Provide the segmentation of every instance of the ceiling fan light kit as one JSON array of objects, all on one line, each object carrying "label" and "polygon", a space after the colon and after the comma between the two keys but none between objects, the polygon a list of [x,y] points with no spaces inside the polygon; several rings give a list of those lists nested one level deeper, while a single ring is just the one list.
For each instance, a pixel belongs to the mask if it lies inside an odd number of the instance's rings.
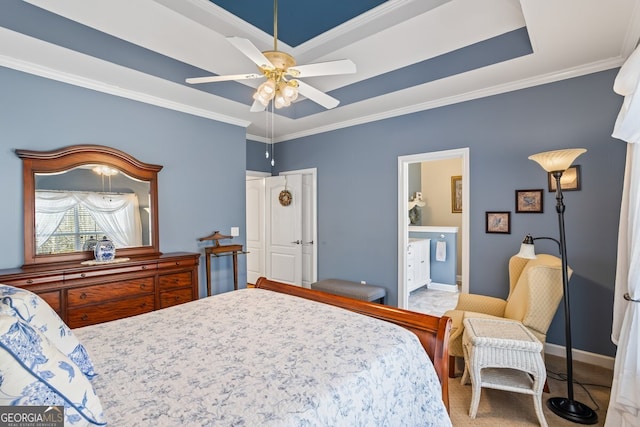
[{"label": "ceiling fan light kit", "polygon": [[261,84],[253,96],[254,102],[249,111],[255,112],[263,111],[273,99],[276,108],[288,107],[300,94],[328,109],[334,108],[339,104],[338,100],[315,88],[296,79],[314,76],[320,76],[356,73],[355,64],[349,60],[341,60],[296,66],[296,61],[291,55],[277,50],[277,0],[274,0],[274,50],[261,52],[251,41],[238,37],[228,37],[227,40],[257,65],[260,73],[243,74],[190,78],[186,79],[187,83],[193,84],[235,80],[243,80],[263,78],[267,80]]},{"label": "ceiling fan light kit", "polygon": [[260,85],[252,98],[259,102],[266,108],[272,99],[276,108],[280,108],[288,106],[298,98],[298,84],[296,80],[286,80],[285,75],[293,76],[299,74],[289,67],[295,66],[295,60],[291,55],[278,51],[267,51],[262,53],[274,68],[266,64],[258,67],[263,74],[268,79]]}]

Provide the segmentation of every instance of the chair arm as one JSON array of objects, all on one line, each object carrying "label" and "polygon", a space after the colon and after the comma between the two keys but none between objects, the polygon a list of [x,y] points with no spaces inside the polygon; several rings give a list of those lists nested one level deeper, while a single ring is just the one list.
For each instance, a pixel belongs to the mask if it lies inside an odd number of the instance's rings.
[{"label": "chair arm", "polygon": [[[511,319],[504,319],[506,318],[500,316],[496,316],[489,314],[477,312],[465,312],[463,316],[463,320],[469,318],[477,318],[490,319],[494,319],[506,321],[508,321]],[[514,321],[513,322],[519,323],[521,322]]]},{"label": "chair arm", "polygon": [[506,301],[499,298],[474,294],[460,294],[455,310],[483,313],[503,318],[506,305]]}]

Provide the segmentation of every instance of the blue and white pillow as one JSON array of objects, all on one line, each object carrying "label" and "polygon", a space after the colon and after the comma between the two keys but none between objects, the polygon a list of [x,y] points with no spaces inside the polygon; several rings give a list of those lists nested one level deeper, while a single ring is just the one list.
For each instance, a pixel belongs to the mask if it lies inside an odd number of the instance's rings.
[{"label": "blue and white pillow", "polygon": [[96,375],[93,365],[85,348],[53,309],[38,295],[27,290],[7,285],[0,285],[0,313],[16,317],[28,324],[48,338],[60,351],[71,359],[90,380]]},{"label": "blue and white pillow", "polygon": [[42,334],[25,322],[14,316],[0,314],[0,405],[14,406],[19,405],[63,405],[65,409],[65,426],[82,426],[105,425],[102,406],[90,382],[77,366]]}]

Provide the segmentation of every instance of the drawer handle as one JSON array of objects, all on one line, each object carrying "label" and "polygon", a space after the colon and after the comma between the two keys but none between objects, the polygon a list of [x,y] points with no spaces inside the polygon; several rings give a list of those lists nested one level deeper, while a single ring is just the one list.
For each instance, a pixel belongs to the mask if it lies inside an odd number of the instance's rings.
[{"label": "drawer handle", "polygon": [[80,299],[84,299],[83,300],[87,298],[87,294],[83,292],[80,296]]},{"label": "drawer handle", "polygon": [[140,307],[141,308],[145,308],[147,305],[146,301],[145,303],[140,304],[139,308]]},{"label": "drawer handle", "polygon": [[173,283],[179,283],[179,279],[178,278],[174,278],[173,281]]},{"label": "drawer handle", "polygon": [[177,266],[181,265],[181,262],[180,261],[176,261],[175,264]]},{"label": "drawer handle", "polygon": [[148,267],[143,265],[141,268],[142,270],[146,270],[147,268]]},{"label": "drawer handle", "polygon": [[181,298],[179,296],[175,296],[174,299],[174,301],[179,301]]},{"label": "drawer handle", "polygon": [[86,273],[81,273],[81,275],[79,275],[83,278],[86,277]]},{"label": "drawer handle", "polygon": [[142,291],[143,290],[146,288],[146,284],[142,283],[139,285],[139,287]]},{"label": "drawer handle", "polygon": [[31,279],[29,279],[25,282],[28,284],[32,284],[33,282],[33,280]]},{"label": "drawer handle", "polygon": [[85,321],[89,319],[89,317],[86,313],[81,316],[81,320]]}]

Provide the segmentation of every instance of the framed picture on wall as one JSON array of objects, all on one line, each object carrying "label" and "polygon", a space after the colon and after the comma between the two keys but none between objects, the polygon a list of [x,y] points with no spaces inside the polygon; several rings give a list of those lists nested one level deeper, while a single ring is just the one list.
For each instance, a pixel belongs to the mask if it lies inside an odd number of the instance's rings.
[{"label": "framed picture on wall", "polygon": [[543,213],[543,189],[534,189],[532,190],[516,190],[515,195],[516,213]]},{"label": "framed picture on wall", "polygon": [[486,212],[486,233],[495,233],[510,234],[510,211],[501,211],[499,212]]},{"label": "framed picture on wall", "polygon": [[462,176],[451,176],[451,195],[452,213],[462,213]]},{"label": "framed picture on wall", "polygon": [[[581,189],[580,178],[580,165],[573,165],[566,170],[561,177],[561,187],[562,191],[577,191]],[[548,186],[549,192],[556,192],[556,181],[554,176],[549,171],[548,176]]]}]

